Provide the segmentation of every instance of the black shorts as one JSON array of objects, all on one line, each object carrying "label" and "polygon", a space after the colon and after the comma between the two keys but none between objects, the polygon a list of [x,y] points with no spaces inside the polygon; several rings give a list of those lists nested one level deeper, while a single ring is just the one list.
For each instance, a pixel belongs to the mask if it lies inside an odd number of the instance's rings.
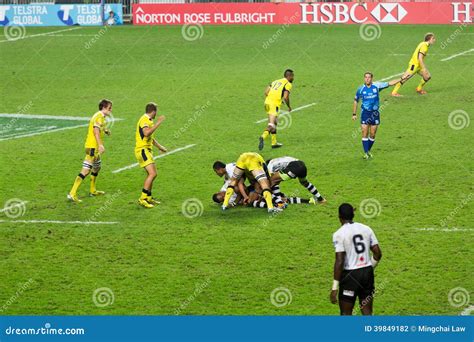
[{"label": "black shorts", "polygon": [[286,168],[281,171],[289,176],[289,177],[293,179],[298,178],[306,178],[307,174],[307,169],[304,162],[299,160],[295,161],[293,161],[288,164]]},{"label": "black shorts", "polygon": [[373,294],[375,289],[374,284],[374,273],[372,265],[367,267],[361,268],[353,270],[347,270],[343,271],[339,286],[339,300],[348,302],[355,303],[357,296],[360,302],[367,300],[367,297],[371,297]]}]

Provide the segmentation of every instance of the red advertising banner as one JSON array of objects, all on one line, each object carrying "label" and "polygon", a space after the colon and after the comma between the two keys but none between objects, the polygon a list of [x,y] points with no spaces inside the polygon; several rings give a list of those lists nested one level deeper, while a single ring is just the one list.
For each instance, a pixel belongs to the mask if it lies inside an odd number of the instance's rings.
[{"label": "red advertising banner", "polygon": [[368,22],[377,22],[383,24],[453,24],[472,23],[474,6],[472,2],[414,2],[392,3],[359,3],[355,2],[337,3],[205,3],[183,4],[133,4],[133,24],[138,25],[178,25],[191,24],[238,25],[271,24],[287,25],[294,24],[360,24]]}]

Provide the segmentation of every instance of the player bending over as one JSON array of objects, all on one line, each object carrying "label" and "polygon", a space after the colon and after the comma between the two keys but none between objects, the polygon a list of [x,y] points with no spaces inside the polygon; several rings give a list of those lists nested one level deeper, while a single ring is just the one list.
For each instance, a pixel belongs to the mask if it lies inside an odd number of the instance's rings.
[{"label": "player bending over", "polygon": [[167,152],[167,149],[158,143],[154,137],[154,133],[164,120],[165,118],[163,115],[159,116],[155,124],[153,121],[157,113],[157,105],[154,103],[148,103],[146,106],[146,112],[139,118],[136,128],[136,136],[135,155],[140,167],[144,168],[147,173],[141,195],[138,201],[138,204],[146,208],[152,208],[161,203],[152,197],[152,190],[153,182],[157,176],[157,172],[152,152],[153,145],[163,152]]},{"label": "player bending over", "polygon": [[313,196],[314,199],[319,203],[325,203],[326,201],[321,195],[315,186],[307,180],[307,169],[304,162],[295,158],[286,156],[269,160],[267,161],[268,171],[271,176],[272,193],[276,198],[277,203],[282,202],[279,198],[281,193],[279,185],[281,182],[290,179],[294,179],[298,178],[300,184],[306,188]]},{"label": "player bending over", "polygon": [[96,179],[101,168],[101,154],[105,153],[105,149],[103,142],[104,133],[110,136],[110,132],[106,127],[106,117],[112,113],[112,101],[104,99],[99,102],[99,111],[93,115],[89,123],[85,146],[86,155],[84,160],[82,169],[76,178],[67,198],[72,201],[78,203],[82,201],[77,196],[77,191],[85,177],[91,172],[90,183],[90,196],[104,195],[104,191],[98,191],[96,188]]},{"label": "player bending over", "polygon": [[258,182],[262,190],[262,195],[266,201],[268,213],[273,213],[282,211],[282,209],[274,207],[272,200],[272,195],[270,189],[270,184],[266,166],[263,157],[256,153],[248,152],[240,155],[237,161],[233,176],[231,177],[230,182],[225,195],[224,201],[222,205],[222,209],[225,210],[228,208],[230,199],[234,193],[239,181],[246,172],[255,178],[256,182]]},{"label": "player bending over", "polygon": [[[408,79],[414,76],[417,72],[422,78],[419,84],[416,89],[417,93],[421,95],[427,94],[423,88],[426,83],[431,79],[431,75],[426,67],[425,62],[426,57],[430,46],[434,44],[436,40],[434,33],[427,33],[424,38],[423,42],[419,43],[412,56],[408,64],[408,68],[403,75],[403,79],[404,78]],[[400,88],[403,83],[401,83],[396,85],[392,92],[392,96],[400,97],[401,96],[398,92]]]},{"label": "player bending over", "polygon": [[[378,244],[378,241],[372,229],[365,225],[353,221],[355,209],[349,203],[344,203],[339,206],[339,220],[342,225],[333,235],[333,242],[335,249],[334,278],[333,284],[330,295],[330,299],[331,303],[336,304],[339,299],[340,315],[352,315],[353,310],[356,299],[359,298],[360,309],[363,315],[372,315],[373,302],[375,290],[374,283],[374,269],[382,257],[382,253]],[[372,250],[372,256],[369,255]]]},{"label": "player bending over", "polygon": [[282,100],[286,103],[289,112],[291,112],[290,100],[289,97],[292,87],[292,83],[294,79],[294,73],[290,68],[284,71],[284,78],[279,79],[274,81],[266,88],[265,93],[266,98],[264,104],[265,110],[268,116],[268,124],[262,135],[260,136],[258,147],[261,151],[264,147],[264,142],[270,133],[271,137],[272,148],[278,148],[284,145],[277,142],[277,128],[279,111],[281,106]]},{"label": "player bending over", "polygon": [[367,71],[364,75],[364,84],[357,89],[353,104],[353,109],[352,120],[357,120],[357,109],[359,100],[362,100],[361,109],[361,121],[362,143],[364,153],[363,158],[368,159],[373,157],[372,153],[370,152],[375,140],[377,129],[380,123],[379,102],[379,92],[384,89],[406,80],[404,77],[388,82],[373,82],[373,74]]}]

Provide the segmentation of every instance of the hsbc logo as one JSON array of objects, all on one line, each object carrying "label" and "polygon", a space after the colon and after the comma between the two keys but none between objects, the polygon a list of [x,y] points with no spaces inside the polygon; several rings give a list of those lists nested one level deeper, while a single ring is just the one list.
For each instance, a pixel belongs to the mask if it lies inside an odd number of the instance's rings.
[{"label": "hsbc logo", "polygon": [[371,12],[371,14],[378,22],[383,23],[398,23],[406,16],[407,12],[401,4],[397,3],[379,3]]},{"label": "hsbc logo", "polygon": [[330,23],[352,23],[361,24],[371,20],[370,15],[376,19],[380,23],[400,23],[407,14],[407,10],[399,3],[378,3],[375,7],[369,6],[365,3],[315,3],[311,4],[301,3],[301,23],[319,23],[323,24]]}]

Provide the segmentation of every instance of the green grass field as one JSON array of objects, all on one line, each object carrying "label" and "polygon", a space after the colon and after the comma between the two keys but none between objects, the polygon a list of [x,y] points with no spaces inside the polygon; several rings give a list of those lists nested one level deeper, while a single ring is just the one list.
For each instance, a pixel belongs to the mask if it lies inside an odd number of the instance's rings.
[{"label": "green grass field", "polygon": [[[473,302],[465,298],[458,308],[449,302],[448,293],[458,287],[474,292],[473,232],[473,125],[452,120],[451,128],[447,120],[454,111],[466,120],[474,116],[472,52],[445,61],[441,60],[474,47],[473,27],[465,27],[443,50],[440,45],[458,28],[454,26],[382,26],[379,39],[363,41],[357,26],[329,26],[205,27],[201,39],[185,41],[179,27],[116,27],[100,32],[101,28],[82,28],[53,35],[38,35],[61,28],[27,28],[25,39],[0,43],[0,112],[85,117],[93,115],[102,97],[113,99],[115,122],[106,146],[98,188],[107,192],[104,198],[87,198],[89,181],[84,182],[79,193],[83,200],[80,206],[67,202],[66,195],[82,165],[85,126],[41,134],[45,131],[86,124],[66,120],[0,117],[0,208],[11,199],[29,201],[12,214],[7,210],[0,211],[0,304],[1,314],[140,314],[335,315],[340,312],[329,301],[334,255],[331,236],[338,227],[337,206],[345,200],[358,207],[365,200],[380,204],[375,218],[362,217],[360,208],[355,219],[374,228],[385,256],[376,271],[375,315],[459,314]],[[285,146],[277,151],[266,147],[262,154],[267,159],[290,154],[307,162],[309,178],[329,201],[325,206],[291,206],[277,217],[269,217],[265,210],[238,208],[223,213],[210,199],[223,183],[210,168],[215,160],[235,161],[241,152],[255,151],[264,124],[254,123],[263,118],[263,90],[270,81],[280,77],[286,67],[296,70],[291,102],[294,108],[316,102],[313,106],[294,113],[288,128],[280,130],[279,139]],[[403,98],[391,98],[389,89],[382,92],[383,109],[372,161],[363,161],[358,122],[351,122],[352,101],[357,87],[363,83],[363,73],[370,69],[378,80],[404,71],[413,50],[428,30],[437,33],[438,43],[430,49],[427,64],[433,76],[423,97],[415,93],[418,77],[402,87]],[[136,204],[145,174],[137,167],[116,173],[112,171],[136,162],[133,154],[135,126],[148,101],[156,101],[167,120],[157,132],[157,139],[170,150],[193,144],[197,145],[157,160],[159,174],[153,193],[163,201],[160,207],[147,211]],[[278,308],[269,300],[273,289],[288,288],[292,302]],[[310,194],[296,182],[284,182],[282,191],[306,197]],[[188,218],[181,208],[188,199],[197,199],[199,216]],[[118,222],[114,224],[34,223],[30,220]],[[95,305],[93,293],[107,287],[113,294],[113,304],[104,294]],[[40,134],[13,139],[30,132]]]}]

